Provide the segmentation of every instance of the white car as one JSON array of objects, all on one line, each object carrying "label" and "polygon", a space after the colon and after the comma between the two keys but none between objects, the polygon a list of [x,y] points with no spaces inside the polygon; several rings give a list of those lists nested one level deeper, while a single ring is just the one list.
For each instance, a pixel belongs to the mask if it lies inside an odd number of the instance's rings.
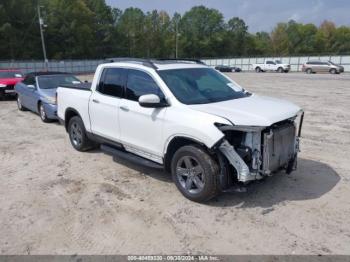
[{"label": "white car", "polygon": [[248,92],[224,75],[198,61],[178,60],[159,60],[121,59],[117,62],[98,65],[91,87],[85,84],[59,87],[57,91],[58,117],[65,126],[73,146],[77,151],[84,151],[98,146],[114,155],[127,158],[154,167],[161,167],[170,172],[176,185],[183,195],[191,200],[200,202],[209,200],[219,192],[240,190],[248,182],[260,179],[282,169],[286,169],[288,173],[296,168],[302,113],[299,107],[289,102],[273,98],[260,96]]},{"label": "white car", "polygon": [[261,72],[272,71],[282,73],[284,72],[287,73],[289,72],[291,68],[290,64],[284,64],[279,60],[267,60],[262,64],[252,64],[253,67],[256,72]]}]

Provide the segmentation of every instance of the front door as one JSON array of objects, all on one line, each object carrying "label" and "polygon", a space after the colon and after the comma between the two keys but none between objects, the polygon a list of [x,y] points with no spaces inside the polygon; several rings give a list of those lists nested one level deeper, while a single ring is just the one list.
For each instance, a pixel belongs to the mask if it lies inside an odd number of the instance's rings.
[{"label": "front door", "polygon": [[90,98],[89,111],[90,116],[92,133],[116,142],[119,142],[120,136],[120,127],[118,123],[119,109],[120,102],[124,92],[124,88],[126,80],[126,69],[118,68],[105,68],[102,73],[100,80],[100,82],[96,88],[96,92],[93,92]]},{"label": "front door", "polygon": [[127,150],[157,162],[162,162],[162,152],[163,148],[161,142],[164,117],[167,108],[146,108],[139,105],[138,100],[141,95],[150,94],[155,94],[159,96],[161,100],[165,98],[163,93],[152,77],[146,72],[138,70],[130,69],[128,73],[125,98],[121,100],[120,105],[119,117],[121,132],[121,140]]}]

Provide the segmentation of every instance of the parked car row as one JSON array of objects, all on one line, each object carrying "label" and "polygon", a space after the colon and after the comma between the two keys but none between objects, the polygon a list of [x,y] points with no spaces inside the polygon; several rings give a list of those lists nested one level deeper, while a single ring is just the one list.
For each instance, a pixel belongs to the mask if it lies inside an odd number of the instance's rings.
[{"label": "parked car row", "polygon": [[56,72],[37,72],[28,74],[14,86],[20,111],[27,109],[39,114],[43,122],[48,122],[56,118],[65,127],[72,145],[77,151],[85,151],[98,147],[115,156],[120,157],[155,168],[162,168],[171,173],[175,184],[181,193],[188,199],[202,203],[212,198],[220,192],[229,192],[242,191],[247,183],[264,178],[282,169],[289,173],[296,169],[303,110],[288,101],[258,96],[247,91],[223,74],[199,61],[193,60],[158,60],[124,59],[98,65],[92,83],[83,83],[72,74]]}]

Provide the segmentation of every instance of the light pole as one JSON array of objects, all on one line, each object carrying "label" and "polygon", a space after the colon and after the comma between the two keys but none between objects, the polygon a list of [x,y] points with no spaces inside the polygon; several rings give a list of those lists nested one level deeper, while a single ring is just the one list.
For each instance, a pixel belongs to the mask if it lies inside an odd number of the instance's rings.
[{"label": "light pole", "polygon": [[42,47],[44,59],[45,67],[46,71],[48,71],[48,61],[46,53],[45,39],[44,38],[43,27],[45,27],[43,20],[41,17],[41,13],[40,10],[41,6],[38,5],[37,8],[39,23],[41,38]]}]

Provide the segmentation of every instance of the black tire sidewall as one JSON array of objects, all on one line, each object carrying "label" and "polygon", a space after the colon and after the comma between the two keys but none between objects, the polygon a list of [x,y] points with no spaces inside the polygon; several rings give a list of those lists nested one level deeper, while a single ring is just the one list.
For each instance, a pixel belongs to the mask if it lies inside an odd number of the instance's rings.
[{"label": "black tire sidewall", "polygon": [[[85,127],[82,120],[79,116],[74,116],[69,120],[68,127],[68,132],[71,144],[76,150],[82,152],[86,151],[92,147],[92,143],[91,142],[88,138],[87,136]],[[75,145],[73,142],[71,134],[71,127],[73,123],[77,123],[81,129],[82,131],[82,142],[80,146]]]},{"label": "black tire sidewall", "polygon": [[[187,198],[193,201],[198,202],[204,202],[209,200],[218,194],[217,183],[219,169],[217,164],[213,158],[201,147],[196,145],[189,145],[180,148],[174,155],[171,162],[171,171],[173,180],[179,191]],[[202,191],[196,194],[192,194],[185,190],[181,185],[178,179],[176,173],[176,169],[177,163],[183,156],[190,156],[194,158],[202,167],[204,171],[204,179],[205,183]]]}]

